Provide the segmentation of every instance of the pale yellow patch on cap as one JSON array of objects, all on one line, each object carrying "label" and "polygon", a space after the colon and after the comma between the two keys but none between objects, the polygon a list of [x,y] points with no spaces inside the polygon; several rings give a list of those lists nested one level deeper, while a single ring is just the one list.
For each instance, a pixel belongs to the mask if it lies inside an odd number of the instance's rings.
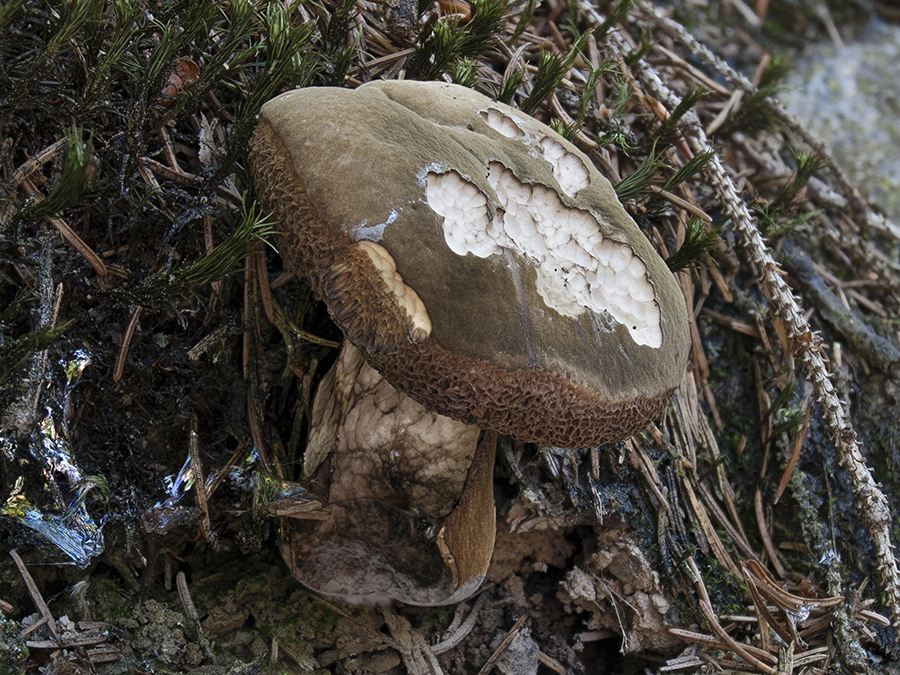
[{"label": "pale yellow patch on cap", "polygon": [[394,259],[385,248],[369,240],[362,240],[356,243],[369,257],[388,288],[395,297],[397,305],[404,310],[413,325],[419,339],[427,337],[432,333],[432,323],[426,307],[416,292],[404,282],[397,270]]}]

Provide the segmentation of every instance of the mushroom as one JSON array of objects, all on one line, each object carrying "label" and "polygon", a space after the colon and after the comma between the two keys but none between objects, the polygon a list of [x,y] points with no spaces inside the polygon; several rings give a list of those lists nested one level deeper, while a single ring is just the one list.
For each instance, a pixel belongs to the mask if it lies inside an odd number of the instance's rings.
[{"label": "mushroom", "polygon": [[[674,277],[617,199],[611,186],[583,153],[546,126],[516,110],[463,87],[435,82],[385,81],[366,84],[356,89],[314,88],[291,91],[265,104],[251,146],[251,167],[260,201],[282,222],[279,248],[289,269],[308,278],[340,328],[362,356],[347,356],[347,384],[375,373],[430,414],[530,442],[578,449],[626,438],[661,412],[684,372],[689,346],[687,307]],[[442,553],[445,601],[454,601],[485,573],[485,551],[454,550],[446,544],[478,529],[494,508],[484,497],[484,471],[493,459],[489,433],[478,447],[470,440],[452,453],[475,458],[460,491],[423,510],[432,528],[415,525]],[[325,562],[315,546],[338,553],[347,530],[357,534],[361,526],[333,527],[321,539],[300,544],[286,557],[301,582],[323,572],[302,572],[307,561]],[[323,447],[336,447],[351,428],[332,425]],[[347,412],[349,384],[341,389],[344,404],[321,403]],[[352,582],[341,595],[357,599],[356,587]],[[328,497],[333,521],[342,509]],[[339,484],[356,471],[333,473]],[[412,596],[434,605],[434,593]],[[375,510],[399,511],[385,500]],[[377,490],[368,489],[367,502],[378,501]],[[399,582],[393,579],[386,594],[393,593]]]},{"label": "mushroom", "polygon": [[320,384],[314,403],[303,471],[305,481],[313,487],[328,486],[325,512],[301,513],[282,552],[295,578],[327,597],[358,603],[383,604],[393,600],[420,605],[440,605],[464,600],[479,588],[491,559],[495,535],[495,510],[493,496],[493,469],[496,435],[434,413],[393,387],[364,360],[360,351],[345,341],[337,361]]}]

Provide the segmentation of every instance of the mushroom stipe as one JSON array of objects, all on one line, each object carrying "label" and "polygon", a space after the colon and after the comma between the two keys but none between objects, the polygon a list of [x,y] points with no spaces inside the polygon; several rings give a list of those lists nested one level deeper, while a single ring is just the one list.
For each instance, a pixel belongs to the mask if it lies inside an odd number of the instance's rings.
[{"label": "mushroom stipe", "polygon": [[[444,417],[529,442],[573,448],[598,445],[628,437],[662,412],[685,371],[689,347],[687,306],[674,277],[617,199],[611,186],[582,152],[536,120],[463,87],[435,82],[371,82],[356,89],[314,88],[291,91],[265,104],[251,147],[251,167],[261,204],[281,222],[278,246],[288,268],[309,280],[348,340],[389,384],[429,410],[429,424],[440,426]],[[285,554],[297,577],[312,587],[347,599],[376,602],[391,598],[428,605],[459,600],[483,579],[490,555],[483,524],[494,520],[490,481],[469,480],[428,515],[432,555],[440,555],[446,569],[427,584],[385,551],[368,557],[364,551],[386,545],[368,538],[362,526],[320,525]],[[346,588],[325,581],[309,565],[334,564],[334,554],[350,547],[355,560],[378,559],[369,569],[345,573]],[[375,506],[375,500],[361,508],[396,521],[383,532],[423,527],[408,505]],[[358,409],[346,391],[362,391],[349,377],[336,394],[321,393],[324,407]],[[332,420],[327,435],[339,451],[362,456],[342,439],[355,435],[350,422]],[[335,475],[322,468],[337,493],[357,477],[353,469]],[[382,465],[396,469],[406,458],[387,447],[370,451],[388,453]],[[452,451],[462,457],[476,457],[476,449],[465,442]],[[340,506],[332,504],[334,519],[355,522]],[[442,460],[441,448],[429,448],[436,463]],[[409,472],[408,487],[415,487],[415,471]]]}]

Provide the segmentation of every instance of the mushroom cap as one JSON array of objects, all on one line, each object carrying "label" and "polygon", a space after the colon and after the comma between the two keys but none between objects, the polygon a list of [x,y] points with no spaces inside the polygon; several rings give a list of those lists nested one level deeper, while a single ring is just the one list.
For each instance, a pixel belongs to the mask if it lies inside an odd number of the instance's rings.
[{"label": "mushroom cap", "polygon": [[352,89],[312,88],[290,91],[264,104],[251,147],[251,166],[260,200],[282,222],[279,248],[290,269],[309,278],[344,334],[395,387],[440,414],[528,441],[565,447],[584,447],[626,438],[660,413],[684,372],[689,346],[687,309],[675,278],[619,202],[611,186],[584,154],[548,127],[514,109],[460,86],[434,82],[382,81]]}]

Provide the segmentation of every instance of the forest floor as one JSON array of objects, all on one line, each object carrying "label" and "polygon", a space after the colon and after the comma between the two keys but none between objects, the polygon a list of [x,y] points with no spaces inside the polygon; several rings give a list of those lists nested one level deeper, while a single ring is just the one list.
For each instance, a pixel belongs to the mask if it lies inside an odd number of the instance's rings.
[{"label": "forest floor", "polygon": [[[900,497],[900,257],[900,228],[865,200],[817,141],[773,99],[788,68],[775,50],[825,36],[844,18],[785,3],[751,10],[743,2],[621,3],[442,0],[434,5],[399,2],[291,3],[10,0],[0,8],[0,534],[11,555],[0,558],[0,673],[500,673],[897,672],[900,579],[890,543],[900,539],[894,505]],[[665,415],[624,443],[572,452],[501,439],[495,476],[498,530],[492,563],[481,591],[460,605],[361,607],[329,602],[303,589],[280,558],[279,545],[292,523],[276,506],[297,495],[312,399],[342,337],[304,280],[286,273],[276,252],[261,242],[276,229],[255,208],[246,150],[263,101],[297,86],[358,86],[368,80],[441,79],[463,84],[552,124],[596,163],[660,255],[685,254],[677,280],[692,310],[690,365]]]}]

